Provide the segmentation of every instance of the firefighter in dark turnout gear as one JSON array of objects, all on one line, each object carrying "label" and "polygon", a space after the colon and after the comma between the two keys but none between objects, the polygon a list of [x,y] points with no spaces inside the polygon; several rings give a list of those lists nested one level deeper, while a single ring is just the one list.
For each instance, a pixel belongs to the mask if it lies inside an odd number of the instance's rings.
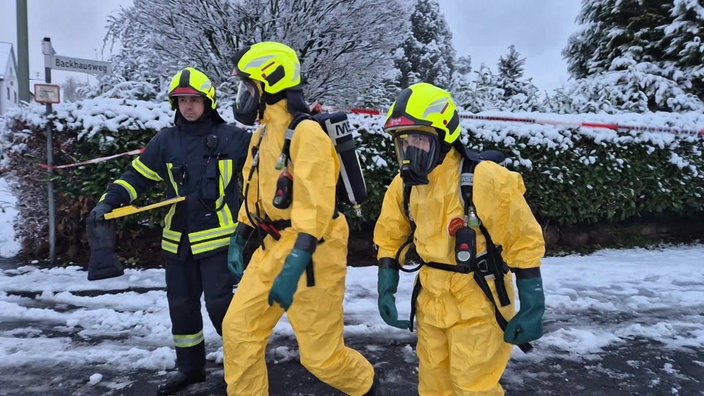
[{"label": "firefighter in dark turnout gear", "polygon": [[178,72],[171,82],[168,97],[175,114],[175,125],[159,131],[150,141],[141,155],[133,161],[129,169],[109,187],[86,221],[102,221],[105,213],[135,200],[158,182],[164,182],[166,198],[185,197],[185,200],[171,206],[165,217],[161,246],[164,252],[167,295],[176,355],[176,371],[158,389],[158,394],[171,394],[191,384],[205,380],[205,350],[200,299],[202,293],[210,319],[218,334],[222,334],[222,321],[232,297],[235,279],[227,269],[227,251],[230,238],[236,227],[236,217],[240,204],[237,178],[245,159],[251,135],[242,129],[226,124],[217,111],[214,88],[206,74],[189,67]]}]

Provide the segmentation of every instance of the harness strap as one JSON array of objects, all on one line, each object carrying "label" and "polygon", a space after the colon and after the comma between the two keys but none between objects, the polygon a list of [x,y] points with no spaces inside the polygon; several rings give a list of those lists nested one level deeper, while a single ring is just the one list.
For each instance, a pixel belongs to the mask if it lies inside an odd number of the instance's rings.
[{"label": "harness strap", "polygon": [[296,128],[301,121],[309,119],[313,119],[311,115],[306,113],[301,113],[296,115],[291,123],[288,127],[285,134],[281,154],[280,153],[279,163],[277,163],[277,170],[281,167],[286,166],[286,162],[290,162],[290,145]]},{"label": "harness strap", "polygon": [[[432,262],[423,264],[433,268],[448,271],[467,274],[473,271],[473,278],[494,308],[495,319],[503,332],[508,323],[501,313],[486,278],[494,275],[497,293],[501,299],[501,293],[499,287],[501,286],[504,294],[506,293],[505,284],[503,280],[503,273],[507,272],[508,268],[502,269],[502,274],[498,276],[494,273],[489,271],[489,251],[485,254],[477,257],[476,264],[468,265],[454,265]],[[410,317],[411,331],[413,330],[413,322],[415,314],[415,309],[416,301],[421,289],[419,276],[412,292],[411,303],[411,313]],[[518,346],[521,350],[526,353],[533,349],[530,343],[518,344]],[[507,294],[505,299],[509,302]]]},{"label": "harness strap", "polygon": [[[442,270],[466,274],[479,270],[479,257],[471,263],[465,264],[457,264],[457,265],[441,263],[433,262],[429,262],[423,264],[429,267]],[[485,259],[481,261],[486,265]]]},{"label": "harness strap", "polygon": [[413,236],[416,226],[414,219],[410,210],[410,196],[412,185],[404,183],[403,186],[404,190],[403,191],[404,210],[410,222],[410,226],[409,241],[412,241]]},{"label": "harness strap", "polygon": [[[474,279],[486,296],[490,301],[494,307],[494,311],[496,320],[501,330],[505,332],[505,329],[508,323],[501,313],[494,298],[486,278],[477,271],[474,274]],[[518,347],[525,353],[526,353],[533,349],[533,346],[529,343],[518,344]]]},{"label": "harness strap", "polygon": [[274,220],[276,221],[272,221],[268,222],[277,230],[280,231],[291,226],[291,220]]},{"label": "harness strap", "polygon": [[[292,226],[291,220],[281,220],[271,221],[267,215],[264,219],[258,215],[260,213],[258,203],[256,206],[256,214],[252,213],[247,206],[248,200],[249,184],[255,171],[258,171],[259,159],[259,146],[267,129],[263,129],[256,144],[252,146],[252,165],[247,179],[245,183],[244,202],[249,220],[256,227],[262,249],[264,249],[264,238],[262,233],[270,235],[277,241],[280,239],[280,231]],[[283,161],[283,166],[286,166],[286,161],[289,161],[289,149],[293,134],[293,131],[299,123],[305,119],[312,118],[307,114],[303,113],[296,116],[286,132],[282,152],[280,157]],[[311,287],[315,285],[315,278],[314,274],[313,261],[311,260],[306,267],[306,276],[307,286]],[[339,213],[337,207],[333,215],[333,220],[339,216]],[[323,243],[322,239],[317,243]]]},{"label": "harness strap", "polygon": [[508,267],[503,260],[501,253],[501,248],[496,246],[493,242],[488,232],[482,223],[480,227],[486,241],[487,251],[489,258],[495,265],[489,268],[494,271],[495,279],[495,285],[501,306],[506,306],[510,304],[510,300],[507,292],[505,283],[501,275],[509,271]]},{"label": "harness strap", "polygon": [[[283,230],[291,226],[291,220],[279,220],[273,221],[266,219],[259,222],[259,227],[270,235],[276,240],[280,239],[280,235],[279,231]],[[315,286],[315,279],[313,261],[311,260],[306,267],[306,282],[308,287],[311,287]],[[323,239],[317,242],[322,244]]]},{"label": "harness strap", "polygon": [[418,296],[422,288],[421,282],[419,276],[416,277],[416,282],[413,289],[411,297],[411,303],[410,322],[410,326],[409,328],[412,333],[413,327],[416,310],[416,304]]},{"label": "harness strap", "polygon": [[306,283],[308,287],[312,287],[315,286],[315,280],[313,263],[312,259],[306,267]]},{"label": "harness strap", "polygon": [[[487,252],[478,256],[473,260],[466,264],[450,264],[434,262],[424,262],[421,264],[433,268],[453,272],[468,274],[472,272],[477,272],[482,273],[484,277],[489,274],[500,275],[494,272],[490,272],[494,265],[491,261],[493,257],[491,256],[489,252]],[[506,273],[510,270],[505,265],[502,269],[502,273]]]}]

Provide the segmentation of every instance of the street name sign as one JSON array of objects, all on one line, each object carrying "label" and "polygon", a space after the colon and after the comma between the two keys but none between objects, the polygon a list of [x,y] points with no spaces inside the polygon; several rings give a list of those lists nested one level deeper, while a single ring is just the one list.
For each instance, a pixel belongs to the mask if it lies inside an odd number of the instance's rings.
[{"label": "street name sign", "polygon": [[110,74],[112,71],[112,66],[110,62],[78,58],[56,55],[52,55],[50,58],[50,68],[54,69],[78,72],[101,75],[102,74]]}]

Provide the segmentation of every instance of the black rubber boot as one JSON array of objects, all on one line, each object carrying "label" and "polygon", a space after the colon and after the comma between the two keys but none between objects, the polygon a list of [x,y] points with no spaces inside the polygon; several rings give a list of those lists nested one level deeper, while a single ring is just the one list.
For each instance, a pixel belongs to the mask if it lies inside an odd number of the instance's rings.
[{"label": "black rubber boot", "polygon": [[375,373],[373,382],[371,387],[367,393],[366,392],[365,396],[386,396],[384,389],[379,381],[377,373]]},{"label": "black rubber boot", "polygon": [[158,386],[157,391],[158,395],[168,395],[179,391],[195,383],[200,383],[205,381],[205,372],[203,371],[188,374],[180,371],[176,371],[167,378],[166,381]]}]

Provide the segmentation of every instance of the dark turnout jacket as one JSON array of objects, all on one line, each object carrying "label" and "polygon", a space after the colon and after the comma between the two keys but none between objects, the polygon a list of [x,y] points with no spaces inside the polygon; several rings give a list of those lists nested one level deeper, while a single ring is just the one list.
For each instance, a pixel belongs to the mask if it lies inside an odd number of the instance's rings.
[{"label": "dark turnout jacket", "polygon": [[179,249],[189,248],[194,256],[203,257],[208,254],[227,249],[230,237],[236,227],[236,218],[240,203],[240,192],[238,180],[246,156],[251,134],[240,128],[225,124],[219,116],[210,117],[206,116],[199,121],[189,122],[177,115],[175,125],[161,130],[150,141],[142,154],[133,161],[129,169],[109,186],[102,200],[115,208],[131,202],[159,182],[165,182],[165,194],[167,198],[185,197],[185,200],[171,206],[165,217],[162,238],[162,248],[166,254],[179,255]]}]

